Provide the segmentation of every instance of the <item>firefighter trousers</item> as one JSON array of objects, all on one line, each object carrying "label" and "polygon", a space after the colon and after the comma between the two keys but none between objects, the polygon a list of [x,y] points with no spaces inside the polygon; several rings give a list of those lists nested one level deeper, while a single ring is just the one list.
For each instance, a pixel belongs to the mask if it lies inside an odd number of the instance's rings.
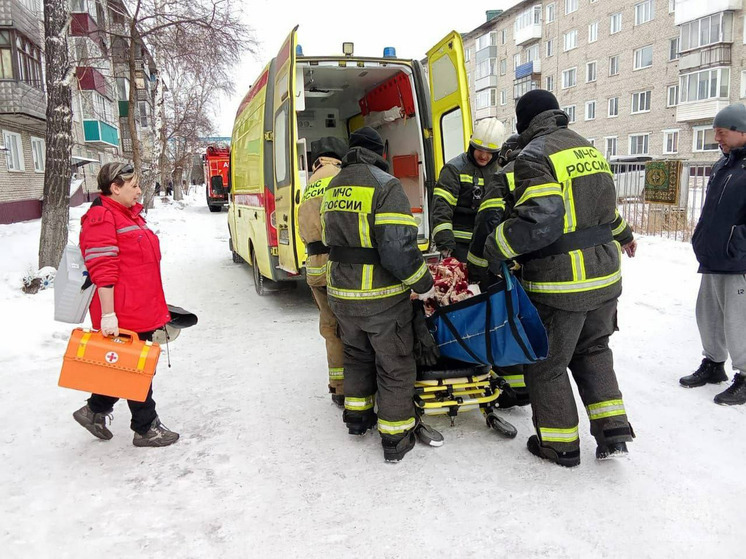
[{"label": "firefighter trousers", "polygon": [[350,316],[337,312],[341,337],[344,344],[344,371],[345,410],[347,418],[366,418],[373,412],[374,398],[377,392],[378,429],[384,439],[398,441],[410,430],[415,427],[415,412],[413,400],[416,375],[416,365],[413,353],[414,341],[412,323],[413,309],[408,297],[381,313],[371,316]]},{"label": "firefighter trousers", "polygon": [[632,430],[628,421],[613,365],[613,356],[608,344],[609,338],[616,329],[616,314],[617,300],[613,299],[596,309],[588,311],[567,311],[540,304],[535,304],[546,328],[549,340],[549,354],[546,360],[527,366],[524,372],[533,414],[533,422],[542,445],[550,447],[559,452],[570,452],[579,450],[578,413],[568,373],[569,368],[589,417],[592,434],[599,445],[632,440]]},{"label": "firefighter trousers", "polygon": [[326,287],[322,286],[311,286],[312,294],[320,313],[319,320],[319,331],[322,337],[325,339],[328,369],[329,391],[333,394],[343,395],[344,367],[344,354],[343,345],[338,333],[338,325],[337,320],[330,307],[327,296]]}]

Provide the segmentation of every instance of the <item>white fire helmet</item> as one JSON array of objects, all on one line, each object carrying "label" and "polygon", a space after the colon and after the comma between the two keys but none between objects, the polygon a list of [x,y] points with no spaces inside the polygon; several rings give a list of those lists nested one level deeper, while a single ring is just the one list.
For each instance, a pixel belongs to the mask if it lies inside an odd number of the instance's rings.
[{"label": "white fire helmet", "polygon": [[471,137],[470,144],[473,148],[492,153],[497,153],[508,135],[504,124],[494,117],[490,117],[478,121]]}]

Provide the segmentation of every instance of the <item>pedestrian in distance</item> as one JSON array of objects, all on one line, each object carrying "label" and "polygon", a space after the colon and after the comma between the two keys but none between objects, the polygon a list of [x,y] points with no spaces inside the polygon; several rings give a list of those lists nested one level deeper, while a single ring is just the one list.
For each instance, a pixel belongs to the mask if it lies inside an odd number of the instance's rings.
[{"label": "pedestrian in distance", "polygon": [[498,152],[507,135],[504,125],[495,118],[487,118],[478,122],[471,137],[468,150],[446,163],[440,172],[437,184],[433,192],[432,211],[433,240],[442,257],[452,256],[461,262],[466,263],[474,226],[475,217],[483,199],[487,182],[498,168]]},{"label": "pedestrian in distance", "polygon": [[634,438],[613,366],[613,356],[608,342],[617,325],[617,300],[621,292],[621,252],[634,257],[636,246],[631,230],[616,209],[616,192],[609,164],[587,140],[568,128],[568,118],[549,91],[533,90],[523,95],[516,104],[517,129],[523,149],[515,160],[513,197],[516,201],[510,216],[501,222],[485,243],[484,255],[492,272],[498,274],[502,261],[517,260],[521,265],[522,284],[538,311],[547,330],[550,350],[547,359],[527,366],[525,373],[536,433],[528,439],[528,449],[533,455],[570,468],[581,463],[578,413],[567,370],[571,371],[590,420],[591,433],[597,441],[596,459],[604,459],[628,453],[626,443]]},{"label": "pedestrian in distance", "polygon": [[723,405],[741,405],[746,403],[746,281],[746,107],[739,102],[724,108],[716,114],[713,124],[715,136],[723,155],[713,168],[709,180],[702,212],[692,238],[692,245],[698,262],[701,279],[696,305],[696,319],[703,348],[704,358],[696,372],[680,379],[680,385],[690,388],[703,386],[708,383],[715,384],[729,380],[723,366],[729,355],[735,372],[731,386],[714,397],[715,403]]},{"label": "pedestrian in distance", "polygon": [[[81,219],[80,247],[91,280],[96,288],[89,310],[93,327],[107,336],[118,336],[120,327],[137,332],[140,339],[151,340],[155,331],[163,327],[170,319],[161,280],[160,262],[161,256],[158,237],[150,230],[141,214],[143,207],[138,201],[141,195],[138,176],[132,164],[116,162],[103,165],[98,175],[98,186],[101,194]],[[128,401],[132,417],[130,425],[134,432],[133,445],[140,447],[160,447],[175,443],[180,435],[163,426],[157,414],[151,386],[144,402]],[[92,393],[87,404],[72,414],[75,420],[97,438],[108,441],[113,436],[106,423],[118,398]]]}]

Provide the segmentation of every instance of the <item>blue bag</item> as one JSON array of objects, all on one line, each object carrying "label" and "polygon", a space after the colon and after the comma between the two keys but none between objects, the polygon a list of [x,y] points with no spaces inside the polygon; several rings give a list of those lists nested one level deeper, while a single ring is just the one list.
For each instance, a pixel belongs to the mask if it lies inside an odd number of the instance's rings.
[{"label": "blue bag", "polygon": [[428,327],[438,346],[441,356],[469,363],[504,367],[514,365],[529,364],[546,358],[548,351],[548,341],[546,331],[536,310],[520,284],[503,262],[503,277],[485,292],[457,303],[439,308],[428,319]]}]

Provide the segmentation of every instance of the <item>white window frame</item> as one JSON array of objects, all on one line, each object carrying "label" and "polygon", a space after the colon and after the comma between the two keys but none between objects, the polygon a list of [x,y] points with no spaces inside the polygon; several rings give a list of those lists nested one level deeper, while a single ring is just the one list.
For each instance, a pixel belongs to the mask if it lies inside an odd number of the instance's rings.
[{"label": "white window frame", "polygon": [[[671,61],[677,60],[680,58],[679,49],[679,44],[680,38],[679,36],[669,39],[669,51],[668,60]],[[675,42],[675,52],[673,48]]]},{"label": "white window frame", "polygon": [[471,47],[466,47],[464,53],[464,58],[465,62],[469,62],[471,58]]},{"label": "white window frame", "polygon": [[571,124],[576,122],[576,106],[574,105],[570,105],[568,106],[562,107],[562,110],[567,114],[568,118],[568,123]]},{"label": "white window frame", "polygon": [[553,56],[554,54],[554,39],[550,39],[546,41],[546,57],[548,58]]},{"label": "white window frame", "polygon": [[[620,55],[618,54],[609,57],[609,75],[610,77],[614,76],[619,75],[620,71]],[[616,71],[612,73],[612,67],[614,67]],[[611,63],[615,60],[615,64]]]},{"label": "white window frame", "polygon": [[[616,34],[622,30],[622,12],[618,12],[610,15],[610,34]],[[619,22],[618,23],[618,27],[615,31],[615,21]]]},{"label": "white window frame", "polygon": [[[577,85],[577,67],[573,67],[562,71],[562,78],[561,89],[568,89]],[[572,75],[572,83],[569,83],[569,79]]]},{"label": "white window frame", "polygon": [[645,91],[633,92],[630,110],[630,114],[637,114],[650,112],[652,101],[652,90],[643,90]]},{"label": "white window frame", "polygon": [[[674,107],[678,105],[679,93],[679,84],[674,84],[676,85],[671,85],[667,86],[666,97],[666,107]],[[672,90],[674,90],[674,96],[673,103],[671,103]]]},{"label": "white window frame", "polygon": [[505,89],[500,90],[500,105],[503,106],[507,104],[507,93]]},{"label": "white window frame", "polygon": [[717,152],[719,148],[716,141],[714,144],[714,149],[701,149],[697,148],[700,132],[703,140],[704,141],[708,132],[712,133],[714,141],[714,129],[710,126],[692,126],[692,151],[696,153],[708,153]]},{"label": "white window frame", "polygon": [[742,70],[741,74],[740,91],[740,98],[746,98],[746,70]]},{"label": "white window frame", "polygon": [[[652,44],[633,50],[633,70],[639,70],[651,67],[653,64],[654,51]],[[643,66],[645,53],[648,49],[650,53],[649,64]]]},{"label": "white window frame", "polygon": [[522,65],[521,64],[521,57],[520,53],[515,53],[513,56],[513,60],[514,70],[516,70],[518,66]]},{"label": "white window frame", "polygon": [[578,8],[579,0],[565,0],[565,15],[567,15],[574,12],[578,10]]},{"label": "white window frame", "polygon": [[[615,118],[619,116],[619,97],[609,97],[607,103],[607,118]],[[612,114],[611,110],[613,105],[616,112]]]},{"label": "white window frame", "polygon": [[550,75],[545,77],[545,89],[548,91],[554,91],[554,75]]},{"label": "white window frame", "polygon": [[597,81],[597,61],[593,61],[586,63],[586,83],[591,83]]},{"label": "white window frame", "polygon": [[[650,151],[650,133],[639,133],[637,134],[630,134],[628,138],[628,152],[630,156],[637,155],[649,155]],[[637,138],[642,138],[642,145],[643,151],[633,151],[633,142],[637,143]]]},{"label": "white window frame", "polygon": [[555,3],[550,3],[546,5],[545,18],[545,23],[551,23],[555,21],[556,15],[556,10]]},{"label": "white window frame", "polygon": [[44,173],[45,169],[45,141],[43,138],[31,136],[32,160],[33,158],[34,171],[37,173]]},{"label": "white window frame", "polygon": [[655,14],[654,0],[644,0],[634,5],[634,25],[636,26],[653,21]]},{"label": "white window frame", "polygon": [[[690,103],[705,101],[712,99],[728,99],[730,94],[730,67],[715,67],[679,75],[679,104]],[[684,80],[688,80],[691,75],[706,74],[708,96],[704,98],[699,97],[700,86],[698,77],[695,89],[696,95],[696,99],[690,99],[689,89],[683,87]],[[717,93],[714,97],[709,95],[712,89],[712,73],[716,72],[716,79],[715,88]],[[725,83],[724,74],[727,74],[727,83]],[[726,88],[725,92],[722,91],[724,86]]]},{"label": "white window frame", "polygon": [[572,29],[563,34],[563,52],[567,52],[574,49],[578,47],[577,34],[577,29]]},{"label": "white window frame", "polygon": [[14,132],[3,130],[3,144],[6,149],[6,154],[7,168],[9,172],[21,172],[25,171],[25,167],[22,138],[21,134]]},{"label": "white window frame", "polygon": [[[585,120],[588,121],[595,120],[596,116],[596,101],[592,100],[585,103]],[[592,110],[592,114],[588,113]]]},{"label": "white window frame", "polygon": [[588,25],[588,43],[592,43],[598,41],[599,22],[597,21]]},{"label": "white window frame", "polygon": [[668,0],[668,13],[675,13],[675,1],[677,0]]},{"label": "white window frame", "polygon": [[500,58],[500,75],[506,75],[507,71],[507,60],[506,58],[502,58],[501,60]]},{"label": "white window frame", "polygon": [[[664,155],[677,154],[679,151],[680,129],[663,129],[663,141],[662,152]],[[669,138],[675,137],[675,149],[671,150],[668,150]]]},{"label": "white window frame", "polygon": [[[604,137],[604,157],[607,159],[614,156],[617,156],[618,152],[618,137],[616,136]],[[613,153],[609,153],[609,147],[610,140],[613,140]]]}]

